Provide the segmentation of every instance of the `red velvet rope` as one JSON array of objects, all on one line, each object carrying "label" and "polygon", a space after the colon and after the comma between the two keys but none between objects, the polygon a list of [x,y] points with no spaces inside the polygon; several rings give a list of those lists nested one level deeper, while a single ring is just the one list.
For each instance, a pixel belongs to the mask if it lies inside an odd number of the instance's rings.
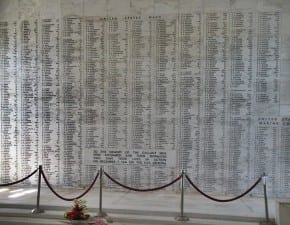
[{"label": "red velvet rope", "polygon": [[199,189],[190,179],[187,174],[185,176],[188,181],[199,193],[208,198],[214,201],[219,202],[228,202],[236,200],[244,196],[254,189],[258,184],[261,180],[262,178],[260,177],[248,190],[241,194],[233,198],[227,199],[218,199],[210,196]]},{"label": "red velvet rope", "polygon": [[[254,189],[259,183],[262,179],[262,177],[259,178],[248,190],[241,194],[235,197],[228,199],[218,199],[211,196],[205,193],[198,188],[191,180],[186,173],[185,176],[189,183],[201,194],[207,198],[217,202],[228,202],[236,200],[246,195]],[[104,173],[111,181],[120,186],[126,189],[134,191],[143,192],[155,191],[163,189],[168,187],[175,183],[182,178],[182,174],[175,179],[167,184],[155,188],[141,189],[130,187],[126,185],[121,183],[113,178],[108,174],[104,171]],[[74,199],[78,199],[82,197],[88,193],[91,189],[95,183],[98,178],[99,174],[99,171],[96,175],[93,181],[89,187],[85,190],[85,192],[78,196],[74,198],[66,198],[60,195],[53,189],[43,171],[42,170],[40,171],[49,189],[58,197],[63,200],[68,201],[73,201]],[[35,169],[32,173],[25,177],[17,181],[9,183],[4,184],[0,184],[0,187],[8,186],[16,184],[22,182],[27,179],[28,179],[35,174],[38,170],[39,169]]]},{"label": "red velvet rope", "polygon": [[73,200],[81,198],[89,192],[95,183],[99,175],[99,172],[98,172],[90,186],[85,190],[85,192],[78,196],[73,198],[67,198],[60,195],[55,191],[49,183],[48,180],[43,171],[41,171],[43,177],[49,189],[59,198],[66,201],[73,201]]},{"label": "red velvet rope", "polygon": [[17,181],[9,183],[4,184],[0,184],[0,187],[8,186],[16,184],[22,182],[27,179],[28,179],[35,174],[38,170],[39,169],[37,169],[32,172],[32,173],[25,177]]},{"label": "red velvet rope", "polygon": [[156,191],[167,187],[175,183],[180,179],[181,179],[182,175],[179,176],[175,179],[169,183],[159,187],[146,189],[139,189],[127,186],[119,182],[113,178],[108,174],[105,171],[104,173],[111,181],[124,188],[130,190],[134,191],[143,192]]}]

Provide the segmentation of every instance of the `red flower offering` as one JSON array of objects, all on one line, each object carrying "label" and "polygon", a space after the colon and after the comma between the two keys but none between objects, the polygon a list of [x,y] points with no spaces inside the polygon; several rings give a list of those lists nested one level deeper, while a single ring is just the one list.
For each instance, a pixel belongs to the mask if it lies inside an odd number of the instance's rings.
[{"label": "red flower offering", "polygon": [[65,213],[64,217],[69,220],[87,220],[90,216],[87,212],[86,201],[79,199],[75,199],[74,202],[73,207],[72,205],[71,210]]}]

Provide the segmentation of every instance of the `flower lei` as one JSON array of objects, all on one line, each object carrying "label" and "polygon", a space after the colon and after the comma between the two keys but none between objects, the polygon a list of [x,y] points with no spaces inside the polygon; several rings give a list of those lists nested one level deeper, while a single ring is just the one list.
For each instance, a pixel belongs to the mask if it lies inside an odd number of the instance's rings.
[{"label": "flower lei", "polygon": [[87,212],[86,201],[79,199],[75,199],[74,202],[73,206],[72,206],[70,211],[65,213],[64,217],[69,220],[86,220],[91,216],[85,212]]}]

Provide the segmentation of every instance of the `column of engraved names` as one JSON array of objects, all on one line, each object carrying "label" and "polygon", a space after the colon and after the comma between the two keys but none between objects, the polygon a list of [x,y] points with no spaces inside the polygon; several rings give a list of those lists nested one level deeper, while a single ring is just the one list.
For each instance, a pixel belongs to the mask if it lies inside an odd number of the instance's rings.
[{"label": "column of engraved names", "polygon": [[87,17],[84,22],[84,30],[85,28],[84,37],[85,37],[84,42],[85,55],[84,59],[85,65],[85,71],[83,91],[84,91],[83,108],[84,118],[83,122],[84,124],[82,133],[83,143],[82,147],[87,152],[83,155],[85,171],[85,182],[90,183],[98,169],[99,164],[105,160],[105,156],[100,152],[104,151],[104,75],[105,71],[104,64],[104,22],[103,18]]},{"label": "column of engraved names", "polygon": [[81,73],[82,75],[81,66],[81,36],[82,32],[81,25],[81,18],[77,16],[69,16],[63,18],[62,25],[62,74],[62,86],[61,113],[64,118],[60,118],[63,122],[61,129],[62,140],[63,142],[63,147],[61,159],[62,165],[61,178],[63,181],[64,185],[80,185],[81,167],[81,158],[82,154],[81,147],[81,92]]},{"label": "column of engraved names", "polygon": [[60,133],[60,94],[59,61],[60,60],[59,53],[59,19],[43,19],[41,22],[41,44],[40,42],[41,50],[41,97],[41,110],[42,136],[41,143],[43,159],[43,165],[46,173],[49,177],[50,182],[57,184],[60,184],[59,174],[60,172],[60,141],[59,137]]},{"label": "column of engraved names", "polygon": [[128,50],[128,55],[127,62],[129,74],[128,80],[130,80],[129,85],[130,96],[132,96],[132,101],[129,108],[130,120],[129,119],[130,127],[130,153],[133,157],[127,158],[127,163],[131,164],[130,169],[129,177],[131,177],[131,185],[138,186],[143,185],[149,187],[151,182],[151,171],[153,162],[150,157],[152,150],[151,142],[152,116],[151,74],[149,68],[149,53],[150,49],[149,40],[149,25],[147,20],[138,16],[129,16],[125,17],[126,31],[126,46]]},{"label": "column of engraved names", "polygon": [[0,121],[1,126],[0,149],[1,172],[0,177],[1,183],[6,183],[12,180],[17,180],[17,157],[18,153],[17,148],[18,139],[17,130],[18,129],[17,122],[18,115],[17,112],[17,74],[16,70],[17,62],[17,41],[16,22],[10,21],[0,21],[0,50],[1,48],[0,57],[0,82],[1,86],[0,91],[1,114]]},{"label": "column of engraved names", "polygon": [[154,99],[155,108],[154,117],[154,146],[156,150],[161,150],[172,151],[176,150],[177,145],[176,140],[176,86],[177,66],[176,68],[177,50],[177,17],[161,18],[156,18],[155,26],[156,38],[154,47],[156,51],[154,66],[156,67],[154,82],[155,86],[153,94],[155,94]]},{"label": "column of engraved names", "polygon": [[127,151],[129,144],[128,138],[129,134],[128,113],[128,81],[129,73],[127,64],[128,50],[126,47],[127,40],[126,39],[126,27],[124,19],[112,17],[105,18],[105,60],[106,64],[105,79],[105,130],[105,149],[102,153],[104,157],[103,163],[106,163],[107,167],[107,171],[111,172],[113,177],[124,177],[127,171],[119,170],[117,164],[120,158],[119,155]]},{"label": "column of engraved names", "polygon": [[153,163],[154,172],[152,172],[152,176],[155,180],[151,182],[156,185],[168,182],[168,180],[173,178],[176,165],[177,147],[177,116],[178,110],[176,99],[177,101],[177,28],[177,17],[173,16],[168,16],[164,17],[158,16],[149,16],[150,46],[150,51],[151,65],[150,70],[152,75],[152,135],[152,145],[153,151],[150,157],[154,160]]},{"label": "column of engraved names", "polygon": [[203,186],[204,190],[214,192],[222,192],[224,175],[224,148],[225,126],[225,89],[226,67],[227,20],[227,13],[214,12],[205,14],[205,61],[204,102],[203,141],[204,148],[202,161],[203,167],[203,174],[204,182]]},{"label": "column of engraved names", "polygon": [[134,164],[131,168],[131,184],[135,186],[143,186],[148,187],[153,186],[157,186],[163,183],[167,182],[168,176],[166,166],[167,165],[166,150],[157,150],[152,147],[154,145],[152,132],[154,129],[152,126],[152,120],[153,116],[152,109],[153,102],[152,93],[152,84],[155,84],[153,75],[156,67],[151,65],[151,61],[154,56],[153,52],[156,53],[156,48],[152,47],[156,45],[156,34],[154,33],[156,28],[156,20],[160,17],[151,17],[147,18],[135,17],[125,17],[126,21],[127,39],[129,52],[128,57],[129,72],[132,77],[130,84],[130,89],[132,98],[131,117],[131,148],[130,157],[129,161]]},{"label": "column of engraved names", "polygon": [[[279,156],[280,129],[281,125],[281,118],[276,116],[261,116],[256,118],[255,135],[255,140],[254,173],[255,179],[259,178],[265,172],[267,176],[267,189],[269,194],[271,195],[275,193],[278,193],[279,189],[279,183],[278,179],[280,175],[279,172],[280,166],[278,162]],[[260,194],[262,190],[257,189],[256,192]]]},{"label": "column of engraved names", "polygon": [[[106,93],[105,99],[106,103],[106,113],[105,120],[107,128],[106,133],[106,141],[105,146],[108,150],[105,154],[109,153],[110,149],[121,149],[123,150],[128,148],[128,83],[127,78],[128,74],[126,63],[127,57],[127,53],[124,28],[124,21],[114,17],[110,18],[106,18],[105,26],[106,38],[105,60],[107,62],[106,69],[105,89]],[[105,163],[115,163],[115,159],[109,155],[107,156]]]},{"label": "column of engraved names", "polygon": [[180,65],[179,63],[180,85],[179,89],[180,91],[180,142],[179,159],[178,164],[180,169],[186,169],[188,174],[196,181],[199,181],[200,157],[200,125],[201,89],[201,13],[196,13],[194,14],[182,14],[179,18],[179,55]]},{"label": "column of engraved names", "polygon": [[[280,71],[280,12],[262,12],[257,14],[257,66],[255,94],[255,99],[256,113],[267,115],[265,116],[279,114],[279,87],[278,82]],[[255,162],[254,175],[255,177],[259,176],[259,172],[265,171],[269,176],[270,192],[274,191],[278,191],[278,183],[276,180],[278,176],[276,168],[278,167],[276,155],[270,155],[275,153],[278,139],[277,134],[279,133],[277,126],[273,126],[272,137],[265,141],[265,145],[268,150],[267,152],[263,151],[266,149],[260,149],[258,144],[255,145],[255,152],[257,157]],[[263,157],[266,157],[268,162],[266,169],[265,167]],[[258,131],[263,130],[266,128],[262,127],[258,129]],[[273,117],[264,117],[264,119],[269,118]],[[260,134],[258,139],[261,140]],[[276,118],[274,115],[273,118]],[[262,119],[263,117],[258,119]]]},{"label": "column of engraved names", "polygon": [[[149,46],[148,23],[139,17],[127,17],[126,22],[127,27],[128,25],[128,37],[126,38],[128,42],[129,54],[128,63],[131,67],[130,70],[130,74],[132,77],[131,90],[132,102],[131,133],[131,148],[135,150],[144,150],[152,148],[151,143],[151,112],[152,108],[151,93],[151,76],[150,72],[148,68],[149,64]],[[144,162],[140,161],[141,164],[147,164]]]},{"label": "column of engraved names", "polygon": [[231,15],[229,19],[230,23],[230,58],[231,62],[230,67],[229,88],[229,100],[228,117],[229,124],[228,135],[228,167],[226,170],[228,171],[227,192],[232,194],[236,193],[240,193],[250,185],[249,180],[249,155],[251,144],[251,129],[252,103],[253,69],[253,13],[234,12],[229,15]]},{"label": "column of engraved names", "polygon": [[280,183],[279,192],[278,194],[282,194],[286,196],[289,193],[290,189],[290,117],[286,116],[281,118],[281,132],[280,136],[281,140],[281,147],[279,153],[279,158],[280,166],[278,174],[279,172],[279,179]]},{"label": "column of engraved names", "polygon": [[279,113],[279,87],[278,82],[280,70],[280,12],[262,12],[258,14],[257,41],[257,64],[256,87],[256,98],[255,100],[258,113]]},{"label": "column of engraved names", "polygon": [[21,70],[20,75],[21,77],[19,81],[21,86],[20,90],[20,100],[21,104],[19,109],[20,119],[20,132],[21,164],[21,168],[22,176],[28,174],[38,166],[39,154],[38,156],[39,150],[39,120],[38,116],[39,108],[38,95],[39,81],[37,64],[38,56],[38,21],[33,19],[21,21],[20,29],[20,50]]}]

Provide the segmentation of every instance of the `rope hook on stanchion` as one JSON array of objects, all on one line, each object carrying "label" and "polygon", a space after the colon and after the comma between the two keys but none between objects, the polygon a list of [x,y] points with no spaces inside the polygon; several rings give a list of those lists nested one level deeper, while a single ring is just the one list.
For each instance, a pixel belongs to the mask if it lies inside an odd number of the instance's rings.
[{"label": "rope hook on stanchion", "polygon": [[35,207],[32,211],[32,215],[33,214],[43,213],[44,211],[44,210],[40,208],[40,199],[41,183],[42,169],[42,165],[39,165],[38,183],[37,199],[36,208]]},{"label": "rope hook on stanchion", "polygon": [[181,211],[180,215],[175,218],[175,220],[180,221],[188,221],[189,219],[188,217],[184,215],[184,180],[185,172],[186,171],[182,170],[181,179],[181,203],[180,208],[181,206]]},{"label": "rope hook on stanchion", "polygon": [[107,213],[103,212],[102,205],[102,193],[103,177],[103,168],[101,165],[99,173],[100,179],[99,195],[99,211],[97,215],[99,217],[107,217]]}]

